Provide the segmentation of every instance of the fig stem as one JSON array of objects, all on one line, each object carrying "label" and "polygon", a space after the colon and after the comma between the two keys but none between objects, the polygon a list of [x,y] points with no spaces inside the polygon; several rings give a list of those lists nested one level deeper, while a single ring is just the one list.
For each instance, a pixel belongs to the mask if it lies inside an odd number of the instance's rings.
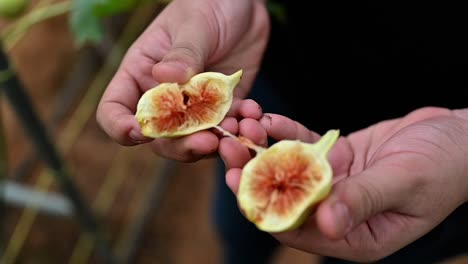
[{"label": "fig stem", "polygon": [[223,136],[227,136],[232,138],[234,139],[243,145],[249,148],[250,149],[254,150],[257,154],[262,152],[267,149],[266,148],[259,146],[255,144],[249,139],[245,137],[240,136],[238,137],[227,131],[221,127],[219,126],[213,126],[223,134]]},{"label": "fig stem", "polygon": [[321,153],[326,156],[333,146],[338,138],[340,133],[339,130],[335,129],[330,129],[332,130],[328,130],[315,144],[315,147],[320,150]]},{"label": "fig stem", "polygon": [[230,75],[229,76],[229,77],[231,84],[230,86],[234,89],[234,88],[239,82],[242,77],[243,73],[243,70],[241,69],[236,72]]}]

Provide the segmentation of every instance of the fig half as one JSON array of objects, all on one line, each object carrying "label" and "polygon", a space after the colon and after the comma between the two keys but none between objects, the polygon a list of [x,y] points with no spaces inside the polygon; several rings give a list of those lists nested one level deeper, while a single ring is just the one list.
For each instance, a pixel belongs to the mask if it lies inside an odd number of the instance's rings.
[{"label": "fig half", "polygon": [[170,83],[162,83],[144,93],[137,105],[137,110],[135,116],[140,127],[143,135],[151,138],[172,137],[176,137],[191,134],[195,132],[214,127],[220,123],[224,118],[232,104],[234,89],[242,77],[243,71],[239,70],[231,75],[227,75],[217,72],[206,72],[195,75],[186,84]]},{"label": "fig half", "polygon": [[327,157],[329,151],[336,141],[339,135],[339,130],[329,130],[315,143],[305,143],[298,140],[282,140],[265,149],[244,144],[256,151],[257,155],[246,164],[242,171],[237,197],[239,204],[247,219],[254,223],[260,230],[271,232],[282,232],[297,228],[305,221],[317,204],[329,194],[332,186],[332,170]]}]

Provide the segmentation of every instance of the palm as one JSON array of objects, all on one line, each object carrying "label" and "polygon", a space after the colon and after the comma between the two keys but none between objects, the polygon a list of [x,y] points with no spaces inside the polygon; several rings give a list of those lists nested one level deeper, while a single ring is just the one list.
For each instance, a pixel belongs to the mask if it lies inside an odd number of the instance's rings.
[{"label": "palm", "polygon": [[[367,187],[348,191],[375,191],[372,185],[375,181],[384,184],[391,181],[400,181],[400,189],[390,190],[396,196],[391,198],[391,209],[378,212],[356,227],[341,240],[331,241],[324,236],[313,217],[299,230],[276,235],[280,240],[289,245],[311,252],[347,258],[362,259],[379,252],[380,256],[388,254],[417,239],[435,226],[462,202],[458,194],[464,192],[455,180],[458,172],[450,168],[463,167],[463,159],[456,159],[457,145],[447,136],[453,128],[453,117],[449,116],[448,111],[424,109],[402,119],[384,122],[353,134],[340,143],[350,146],[341,149],[348,150],[332,153],[334,159],[343,161],[345,165],[338,162],[334,164],[337,181],[335,188],[342,188],[341,182],[356,175],[361,175],[369,171],[375,179]],[[371,208],[380,208],[384,205],[375,204],[389,199],[382,194],[379,201],[362,201],[362,205]],[[317,213],[318,221],[327,221],[319,209]],[[378,179],[376,178],[394,175],[394,179]],[[435,114],[439,117],[432,119],[425,119]],[[410,175],[404,179],[397,175]],[[436,204],[438,210],[433,210]],[[441,192],[442,185],[445,190]]]}]

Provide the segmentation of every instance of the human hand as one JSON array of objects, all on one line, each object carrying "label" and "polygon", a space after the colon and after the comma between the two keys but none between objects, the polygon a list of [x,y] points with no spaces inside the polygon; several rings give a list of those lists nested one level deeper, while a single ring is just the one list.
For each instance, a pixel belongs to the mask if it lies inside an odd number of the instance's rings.
[{"label": "human hand", "polygon": [[[468,110],[460,110],[452,111],[440,108],[421,108],[402,118],[382,122],[339,139],[328,156],[334,172],[334,184],[331,194],[320,204],[315,212],[299,229],[287,232],[272,234],[282,243],[295,248],[316,254],[363,262],[373,261],[389,255],[404,247],[430,231],[460,205],[468,201],[468,168],[465,164],[468,158]],[[285,139],[298,139],[308,142],[316,142],[320,136],[294,121],[279,115],[269,114],[259,120],[246,119],[239,122],[239,133],[260,145],[264,145],[267,134],[278,140]],[[230,138],[222,138],[219,151],[228,169],[225,179],[233,192],[237,192],[242,168],[251,157],[250,151]]]},{"label": "human hand", "polygon": [[[134,115],[139,98],[144,92],[162,82],[171,82],[184,83],[195,74],[204,71],[216,71],[229,74],[243,68],[243,76],[239,84],[235,89],[235,99],[227,116],[237,118],[241,116],[259,118],[259,106],[250,100],[242,101],[238,100],[245,97],[257,72],[269,34],[269,22],[264,2],[259,0],[174,0],[161,12],[153,22],[128,50],[117,72],[109,84],[99,104],[97,111],[97,121],[108,135],[122,145],[132,145],[149,142],[151,139],[142,136]],[[186,162],[195,161],[216,152],[219,140],[215,134],[209,131],[201,131],[188,136],[175,139],[152,139],[151,146],[155,153],[164,157]]]}]

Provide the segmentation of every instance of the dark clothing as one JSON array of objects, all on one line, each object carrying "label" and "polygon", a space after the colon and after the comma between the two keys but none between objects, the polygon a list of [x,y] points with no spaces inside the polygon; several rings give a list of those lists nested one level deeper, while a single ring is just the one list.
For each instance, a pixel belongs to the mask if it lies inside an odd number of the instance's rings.
[{"label": "dark clothing", "polygon": [[[421,1],[417,0],[401,1],[355,1],[339,0],[337,1],[309,1],[310,7],[305,7],[296,1],[282,1],[287,10],[286,23],[281,23],[273,18],[273,28],[270,42],[262,69],[262,73],[272,86],[294,110],[294,117],[318,132],[322,133],[331,128],[339,128],[345,133],[359,129],[383,119],[401,116],[421,106],[468,107],[468,42],[465,33],[468,28],[468,17],[461,1]],[[305,94],[312,94],[311,98]]]},{"label": "dark clothing", "polygon": [[[308,8],[296,1],[277,1],[284,5],[286,12],[286,22],[282,23],[272,18],[273,27],[270,41],[258,79],[251,96],[258,100],[266,112],[271,111],[281,113],[302,123],[312,130],[322,134],[329,129],[338,128],[344,135],[382,120],[402,116],[415,109],[425,106],[439,106],[451,108],[468,108],[468,42],[465,35],[468,28],[468,21],[462,1],[440,1],[436,2],[415,0],[403,1],[398,0],[390,1],[308,1]],[[464,204],[431,232],[420,239],[377,263],[433,263],[468,250],[468,204]],[[217,224],[221,234],[230,242],[231,253],[236,255],[238,262],[225,263],[251,263],[248,250],[241,251],[242,246],[251,247],[250,241],[261,249],[264,259],[271,254],[276,244],[271,237],[256,230],[239,214],[234,195],[222,192],[230,192],[224,184],[224,171],[220,171],[220,181],[216,203]],[[351,263],[327,257],[326,263]],[[281,98],[280,102],[272,103],[273,98]]]}]

